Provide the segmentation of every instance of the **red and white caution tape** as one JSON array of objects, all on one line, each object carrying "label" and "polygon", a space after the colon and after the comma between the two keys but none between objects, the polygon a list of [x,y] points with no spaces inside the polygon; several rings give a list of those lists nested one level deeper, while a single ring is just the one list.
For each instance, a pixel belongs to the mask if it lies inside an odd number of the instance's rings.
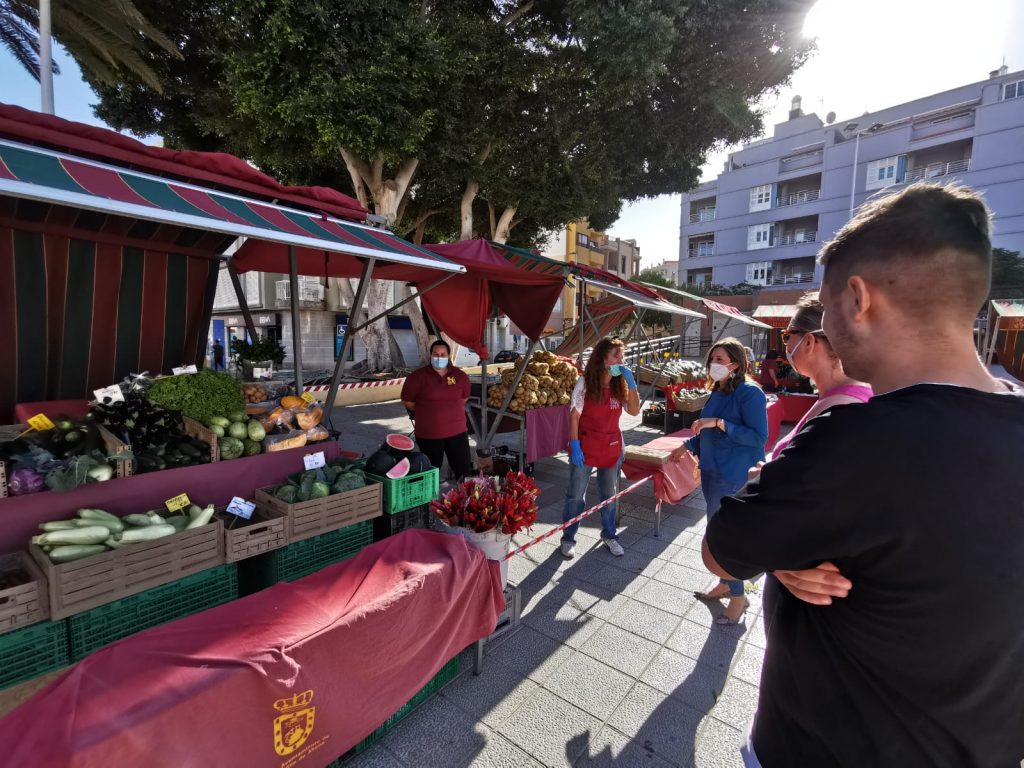
[{"label": "red and white caution tape", "polygon": [[[351,383],[341,383],[338,387],[339,391],[343,390],[365,388],[376,388],[397,385],[404,383],[404,378],[375,381]],[[313,385],[304,387],[304,391],[313,393],[320,392],[325,392],[330,389],[330,385]]]},{"label": "red and white caution tape", "polygon": [[570,526],[575,524],[594,513],[616,501],[623,496],[639,487],[653,476],[648,476],[636,482],[613,496],[582,512],[561,525],[508,553],[503,559],[506,560],[549,538]]}]

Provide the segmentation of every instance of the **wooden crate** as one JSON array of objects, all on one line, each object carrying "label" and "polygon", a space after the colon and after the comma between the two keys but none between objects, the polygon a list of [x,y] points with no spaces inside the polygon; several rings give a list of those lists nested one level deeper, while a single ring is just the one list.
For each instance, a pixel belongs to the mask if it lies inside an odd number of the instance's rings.
[{"label": "wooden crate", "polygon": [[190,418],[183,416],[183,421],[185,433],[190,437],[207,442],[210,446],[210,452],[211,462],[216,462],[219,460],[218,441],[217,434],[200,422]]},{"label": "wooden crate", "polygon": [[[107,453],[111,456],[119,455],[130,451],[129,446],[123,442],[101,425],[97,425]],[[0,427],[0,443],[13,440],[28,429],[28,425],[10,425]],[[129,460],[115,460],[115,477],[126,477],[133,475],[133,461]],[[8,462],[0,461],[0,498],[8,497],[7,482]]]},{"label": "wooden crate", "polygon": [[273,509],[257,507],[249,521],[218,510],[217,518],[224,523],[225,557],[227,563],[232,563],[283,547],[288,544],[288,516]]},{"label": "wooden crate", "polygon": [[275,498],[272,494],[273,486],[257,490],[255,499],[258,507],[285,515],[288,519],[288,542],[295,542],[380,516],[382,512],[381,486],[375,482],[361,488],[308,501],[289,504]]},{"label": "wooden crate", "polygon": [[47,585],[42,571],[27,553],[22,551],[0,556],[0,573],[16,570],[21,570],[27,573],[30,578],[29,582],[10,588],[0,590],[0,634],[33,624],[49,618],[49,609]]},{"label": "wooden crate", "polygon": [[47,579],[51,618],[61,619],[222,564],[225,560],[223,525],[218,519],[210,524],[151,541],[132,544],[112,551],[62,564],[53,564],[39,546],[30,543],[29,552]]}]

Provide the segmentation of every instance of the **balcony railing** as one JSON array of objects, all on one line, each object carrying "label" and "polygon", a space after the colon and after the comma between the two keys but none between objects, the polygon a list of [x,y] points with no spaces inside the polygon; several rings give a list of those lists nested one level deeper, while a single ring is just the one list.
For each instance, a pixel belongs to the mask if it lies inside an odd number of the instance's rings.
[{"label": "balcony railing", "polygon": [[695,223],[715,220],[717,215],[717,208],[704,208],[690,214],[689,219],[689,223]]},{"label": "balcony railing", "polygon": [[798,273],[782,275],[772,275],[767,282],[768,285],[783,285],[804,284],[814,282],[814,272],[805,272],[803,273]]},{"label": "balcony railing", "polygon": [[817,237],[817,231],[805,231],[805,232],[785,234],[775,237],[772,247],[784,246],[794,244],[815,242]]},{"label": "balcony railing", "polygon": [[714,243],[701,243],[694,246],[690,246],[688,249],[688,258],[713,256],[714,252]]},{"label": "balcony railing", "polygon": [[970,158],[966,159],[942,163],[933,163],[922,167],[909,170],[906,174],[905,183],[911,183],[925,179],[937,178],[949,175],[968,171],[970,166]]},{"label": "balcony railing", "polygon": [[778,198],[776,205],[778,207],[784,207],[818,200],[820,196],[820,189],[806,190],[797,192],[784,196]]},{"label": "balcony railing", "polygon": [[[324,300],[325,294],[324,286],[318,282],[301,280],[298,285],[299,291],[299,306],[321,305]],[[290,305],[290,282],[285,280],[275,282],[275,290],[276,302],[279,307]]]}]

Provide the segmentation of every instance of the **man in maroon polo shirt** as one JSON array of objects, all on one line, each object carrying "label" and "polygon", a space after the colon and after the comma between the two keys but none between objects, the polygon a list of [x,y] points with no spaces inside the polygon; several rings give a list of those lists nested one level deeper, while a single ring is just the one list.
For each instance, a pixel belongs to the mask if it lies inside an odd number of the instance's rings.
[{"label": "man in maroon polo shirt", "polygon": [[401,393],[401,400],[412,413],[415,425],[415,434],[420,451],[428,457],[432,465],[440,469],[446,455],[451,472],[459,479],[471,473],[471,460],[465,410],[465,406],[470,394],[470,380],[464,372],[450,364],[450,348],[446,342],[437,339],[430,347],[430,364],[417,370],[407,377]]}]

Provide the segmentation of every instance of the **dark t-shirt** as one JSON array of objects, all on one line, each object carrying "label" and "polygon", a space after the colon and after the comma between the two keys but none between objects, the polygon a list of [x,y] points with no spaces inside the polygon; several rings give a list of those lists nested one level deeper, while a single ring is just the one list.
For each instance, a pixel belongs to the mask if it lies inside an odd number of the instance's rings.
[{"label": "dark t-shirt", "polygon": [[744,579],[769,570],[809,568],[831,560],[854,585],[849,595],[826,607],[808,605],[781,589],[769,631],[753,743],[763,768],[782,766],[1017,768],[1024,757],[1024,393],[990,394],[956,386],[925,384],[874,397],[869,403],[835,407],[810,422],[779,458],[764,466],[760,478],[734,498],[726,498],[707,528],[707,544],[715,560],[733,576]]},{"label": "dark t-shirt", "polygon": [[437,439],[450,437],[467,432],[465,402],[470,395],[470,382],[468,376],[460,369],[450,365],[444,375],[439,375],[429,366],[418,369],[408,376],[401,392],[401,400],[415,402],[415,433],[418,438]]}]

